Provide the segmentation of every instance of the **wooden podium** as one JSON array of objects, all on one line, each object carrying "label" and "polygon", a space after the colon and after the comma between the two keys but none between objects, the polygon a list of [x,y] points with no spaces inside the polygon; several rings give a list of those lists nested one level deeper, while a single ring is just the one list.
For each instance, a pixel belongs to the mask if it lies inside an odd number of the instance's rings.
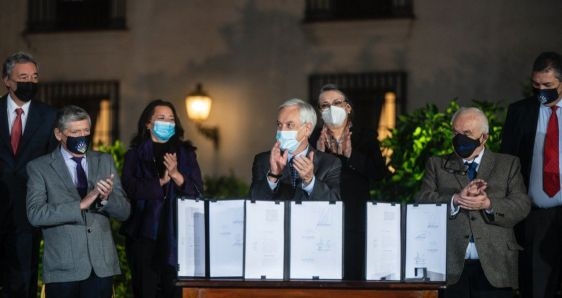
[{"label": "wooden podium", "polygon": [[244,298],[248,297],[281,298],[293,297],[322,298],[332,297],[353,298],[365,297],[374,298],[439,298],[439,289],[444,288],[444,284],[430,283],[408,283],[394,282],[366,281],[327,281],[323,280],[289,281],[229,280],[197,280],[181,280],[177,282],[177,286],[182,288],[182,298]]}]

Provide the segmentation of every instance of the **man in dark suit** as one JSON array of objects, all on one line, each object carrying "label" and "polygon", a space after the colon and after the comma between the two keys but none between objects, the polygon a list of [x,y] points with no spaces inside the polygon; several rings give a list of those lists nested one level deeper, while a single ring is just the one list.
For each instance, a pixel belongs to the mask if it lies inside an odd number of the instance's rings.
[{"label": "man in dark suit", "polygon": [[528,193],[532,201],[532,209],[529,216],[516,228],[518,239],[525,249],[520,258],[520,277],[521,293],[523,297],[554,297],[560,288],[561,280],[560,270],[562,258],[562,199],[560,173],[560,135],[562,111],[562,58],[560,54],[552,52],[546,52],[539,55],[534,62],[532,72],[532,82],[534,96],[518,101],[510,105],[503,129],[501,151],[518,156],[521,162],[524,181],[528,188]]},{"label": "man in dark suit", "polygon": [[420,191],[414,196],[417,203],[446,203],[450,206],[447,230],[447,287],[444,297],[502,297],[509,298],[513,296],[512,289],[518,286],[517,270],[518,264],[518,253],[521,248],[516,242],[513,227],[529,213],[530,203],[523,181],[518,158],[510,155],[495,153],[485,148],[489,130],[486,116],[477,108],[462,108],[452,117],[454,153],[446,156],[432,157],[427,163]]},{"label": "man in dark suit", "polygon": [[250,193],[252,199],[262,200],[266,199],[279,200],[340,200],[340,181],[341,161],[334,156],[323,152],[313,150],[309,145],[308,140],[316,124],[316,113],[311,105],[299,99],[292,99],[287,101],[280,106],[277,121],[277,128],[276,141],[270,151],[261,153],[255,156],[252,171],[252,183]]},{"label": "man in dark suit", "polygon": [[53,126],[55,121],[56,113],[54,109],[34,99],[37,90],[38,76],[38,69],[36,61],[29,55],[24,53],[16,53],[6,59],[3,65],[2,77],[9,94],[0,97],[0,181],[2,192],[0,196],[0,269],[0,285],[3,289],[0,293],[7,297],[35,297],[37,288],[37,273],[40,232],[29,224],[25,210],[26,187],[27,179],[26,166],[29,161],[51,151],[57,144],[53,134]]},{"label": "man in dark suit", "polygon": [[111,231],[110,217],[124,222],[128,217],[131,209],[123,190],[111,155],[88,150],[91,124],[89,115],[81,108],[74,106],[66,106],[59,114],[54,132],[61,145],[51,152],[28,163],[27,169],[29,176],[27,198],[27,215],[31,224],[42,228],[44,239],[43,274],[47,297],[66,298],[110,298],[112,294],[112,276],[120,274],[119,262]]}]

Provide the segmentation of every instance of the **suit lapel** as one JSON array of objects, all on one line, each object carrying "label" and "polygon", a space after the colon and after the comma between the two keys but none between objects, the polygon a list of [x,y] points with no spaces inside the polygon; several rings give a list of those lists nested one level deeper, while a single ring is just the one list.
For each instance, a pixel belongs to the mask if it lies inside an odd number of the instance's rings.
[{"label": "suit lapel", "polygon": [[[31,101],[29,109],[29,113],[27,117],[25,128],[23,132],[22,138],[20,142],[19,148],[25,149],[28,148],[27,144],[31,139],[33,135],[40,126],[44,125],[43,120],[43,114],[40,108],[35,101]],[[18,152],[18,155],[21,156],[22,152]]]},{"label": "suit lapel", "polygon": [[54,171],[59,177],[68,190],[76,192],[76,198],[80,198],[77,190],[74,184],[68,168],[60,151],[60,145],[51,154],[52,159],[51,166]]},{"label": "suit lapel", "polygon": [[453,153],[449,155],[447,161],[446,170],[452,174],[459,185],[460,189],[464,188],[469,182],[468,177],[466,174],[466,167],[464,164],[462,159]]},{"label": "suit lapel", "polygon": [[494,169],[495,157],[493,152],[489,150],[485,149],[484,148],[485,151],[483,156],[482,157],[481,163],[478,170],[476,178],[481,179],[488,181],[488,179],[491,174],[493,169]]},{"label": "suit lapel", "polygon": [[[94,152],[90,152],[86,154],[86,157],[88,165],[88,190],[90,190],[94,188],[96,184],[97,179],[96,174],[100,172],[98,171],[99,163],[99,156],[98,156],[92,153]],[[101,178],[105,178],[107,177],[103,177]]]},{"label": "suit lapel", "polygon": [[11,145],[8,121],[7,106],[7,94],[0,99],[0,138],[2,145],[0,146],[4,146],[6,151],[12,156],[13,156]]}]

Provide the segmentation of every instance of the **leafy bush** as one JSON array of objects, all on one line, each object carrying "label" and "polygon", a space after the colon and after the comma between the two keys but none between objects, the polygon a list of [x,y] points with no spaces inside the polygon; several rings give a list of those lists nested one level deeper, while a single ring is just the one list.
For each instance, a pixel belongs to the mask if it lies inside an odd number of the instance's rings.
[{"label": "leafy bush", "polygon": [[249,191],[249,186],[242,180],[234,175],[233,171],[230,171],[230,174],[226,176],[204,176],[205,190],[205,197],[212,198],[231,198],[235,197],[242,198],[247,196]]},{"label": "leafy bush", "polygon": [[[113,220],[111,222],[112,232],[114,239],[122,272],[122,274],[114,277],[113,281],[114,283],[114,290],[115,298],[128,298],[133,297],[132,292],[131,280],[132,278],[128,264],[125,251],[125,237],[119,233],[121,222]],[[114,160],[118,172],[121,177],[122,173],[126,149],[121,141],[117,140],[111,145],[101,145],[96,149],[101,152],[105,152],[111,154]]]},{"label": "leafy bush", "polygon": [[[432,156],[447,154],[452,152],[452,138],[451,117],[460,107],[454,99],[443,113],[433,104],[429,104],[409,114],[399,116],[396,127],[391,130],[391,136],[383,140],[381,144],[383,150],[392,153],[388,164],[393,174],[388,178],[374,185],[370,194],[375,200],[408,202],[412,201],[413,196],[419,189],[423,175],[426,161]],[[475,107],[479,108],[488,116],[490,132],[486,147],[494,151],[498,152],[501,142],[501,133],[506,110],[501,104],[482,101],[473,101]]]}]

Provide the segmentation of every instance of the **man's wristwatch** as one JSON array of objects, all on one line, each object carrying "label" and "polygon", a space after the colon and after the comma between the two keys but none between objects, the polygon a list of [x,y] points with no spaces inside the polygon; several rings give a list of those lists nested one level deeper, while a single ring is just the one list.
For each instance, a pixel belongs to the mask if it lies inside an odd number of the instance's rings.
[{"label": "man's wristwatch", "polygon": [[282,177],[282,173],[278,174],[274,174],[269,171],[268,170],[267,176],[270,177],[274,178],[278,180]]}]

